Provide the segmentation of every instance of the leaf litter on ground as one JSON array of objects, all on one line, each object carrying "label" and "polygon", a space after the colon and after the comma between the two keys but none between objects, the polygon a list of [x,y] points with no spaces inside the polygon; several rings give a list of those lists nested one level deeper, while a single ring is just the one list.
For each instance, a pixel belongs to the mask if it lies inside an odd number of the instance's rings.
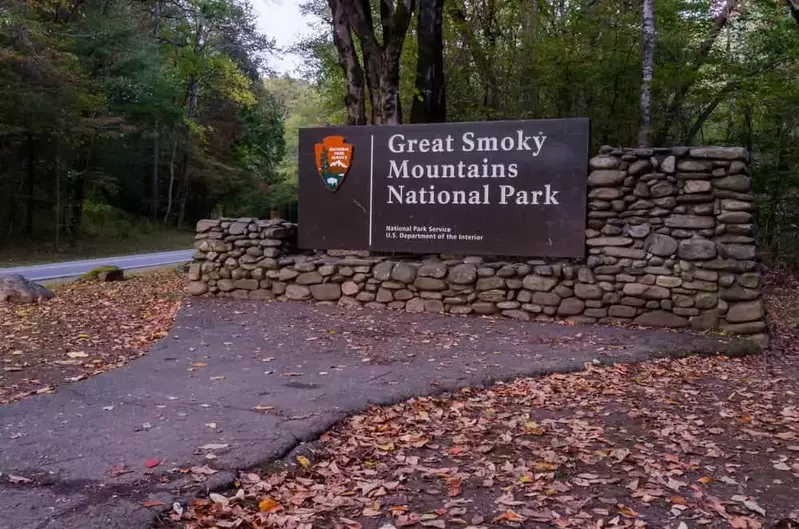
[{"label": "leaf litter on ground", "polygon": [[269,470],[240,472],[235,489],[193,500],[182,513],[170,512],[161,527],[196,529],[217,527],[310,529],[314,527],[345,529],[392,527],[464,527],[472,529],[508,527],[603,528],[607,527],[736,528],[796,527],[799,515],[795,492],[799,484],[799,369],[796,342],[799,282],[785,270],[772,271],[771,284],[792,285],[792,290],[774,289],[769,301],[776,353],[744,358],[711,357],[660,360],[637,365],[589,366],[582,372],[497,384],[487,389],[466,388],[456,394],[415,398],[391,407],[375,407],[348,419],[323,435],[309,453],[269,466]]},{"label": "leaf litter on ground", "polygon": [[56,287],[56,297],[51,300],[34,304],[16,305],[0,305],[0,404],[15,401],[33,394],[51,392],[64,383],[75,382],[120,366],[144,354],[153,343],[166,335],[184,296],[185,277],[173,270],[164,270],[133,276],[122,282],[102,282],[76,281]]}]

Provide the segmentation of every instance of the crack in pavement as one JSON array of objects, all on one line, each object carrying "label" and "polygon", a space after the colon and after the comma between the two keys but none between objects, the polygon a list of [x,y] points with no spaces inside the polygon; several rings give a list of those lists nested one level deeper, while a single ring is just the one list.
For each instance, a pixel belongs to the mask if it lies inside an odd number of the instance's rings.
[{"label": "crack in pavement", "polygon": [[[33,478],[30,484],[13,484],[0,475],[0,510],[15,515],[0,517],[0,529],[145,529],[159,513],[142,507],[143,500],[159,499],[165,506],[209,488],[229,486],[238,471],[279,459],[352,414],[373,405],[393,404],[414,396],[446,393],[467,385],[480,386],[524,376],[579,370],[587,363],[636,362],[662,356],[725,351],[733,339],[667,331],[517,322],[487,318],[349,310],[301,303],[267,303],[218,299],[193,299],[183,305],[171,334],[153,346],[148,354],[116,370],[80,381],[51,395],[40,395],[0,408],[0,437],[5,437],[0,463],[4,473]],[[219,472],[198,484],[193,475],[169,470],[208,464]],[[123,464],[133,472],[113,477],[107,474],[108,467]],[[145,460],[156,458],[161,464],[153,469],[145,469]],[[200,449],[208,444],[229,445],[223,450]],[[273,406],[266,413],[255,406]],[[191,367],[200,361],[205,367]]]}]

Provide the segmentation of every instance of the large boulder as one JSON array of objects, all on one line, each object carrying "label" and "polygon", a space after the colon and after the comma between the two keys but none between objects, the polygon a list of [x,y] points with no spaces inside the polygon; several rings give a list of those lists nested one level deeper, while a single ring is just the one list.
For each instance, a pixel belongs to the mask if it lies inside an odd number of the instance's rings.
[{"label": "large boulder", "polygon": [[17,274],[0,276],[0,303],[30,303],[53,298],[54,294],[46,288]]}]

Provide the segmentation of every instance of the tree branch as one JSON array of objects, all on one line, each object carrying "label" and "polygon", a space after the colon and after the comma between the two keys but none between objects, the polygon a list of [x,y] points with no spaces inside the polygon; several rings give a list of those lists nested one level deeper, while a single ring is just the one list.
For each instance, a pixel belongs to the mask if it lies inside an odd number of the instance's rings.
[{"label": "tree branch", "polygon": [[348,115],[348,125],[362,125],[366,124],[365,111],[364,74],[356,52],[350,31],[350,26],[348,17],[341,0],[328,0],[333,18],[333,40],[338,53],[338,61],[347,81],[347,92],[345,99]]},{"label": "tree branch", "polygon": [[701,43],[696,57],[688,74],[678,87],[666,111],[664,121],[660,129],[657,140],[660,145],[667,141],[669,131],[688,93],[697,80],[699,70],[704,63],[721,31],[726,25],[732,11],[736,7],[737,0],[727,0],[715,19],[708,35]]},{"label": "tree branch", "polygon": [[790,13],[799,25],[799,0],[786,0],[790,11]]},{"label": "tree branch", "polygon": [[382,30],[383,40],[382,40],[384,47],[390,39],[392,31],[392,19],[394,11],[392,0],[380,0],[380,10]]}]

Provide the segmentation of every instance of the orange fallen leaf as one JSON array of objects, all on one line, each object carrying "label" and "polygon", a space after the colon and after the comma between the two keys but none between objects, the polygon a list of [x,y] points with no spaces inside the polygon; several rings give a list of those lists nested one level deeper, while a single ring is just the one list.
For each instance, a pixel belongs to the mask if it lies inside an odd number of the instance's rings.
[{"label": "orange fallen leaf", "polygon": [[535,463],[534,467],[536,471],[543,472],[556,470],[559,466],[559,464],[550,462],[543,461],[539,461]]},{"label": "orange fallen leaf", "polygon": [[685,498],[681,496],[677,495],[672,495],[669,500],[672,504],[681,505],[687,505],[687,502]]},{"label": "orange fallen leaf", "polygon": [[271,498],[267,498],[259,502],[258,507],[261,512],[273,512],[278,510],[282,508],[282,505],[277,501]]},{"label": "orange fallen leaf", "polygon": [[703,476],[698,479],[699,482],[703,484],[708,484],[712,482],[713,482],[713,478],[709,476]]},{"label": "orange fallen leaf", "polygon": [[492,520],[493,523],[504,521],[513,522],[522,522],[526,519],[520,515],[512,510],[508,510],[503,513]]},{"label": "orange fallen leaf", "polygon": [[165,504],[161,501],[157,500],[151,500],[143,502],[143,507],[148,508],[162,506]]},{"label": "orange fallen leaf", "polygon": [[145,461],[144,466],[147,468],[153,468],[158,466],[161,464],[161,460],[154,458],[152,458]]},{"label": "orange fallen leaf", "polygon": [[619,509],[620,514],[621,514],[626,517],[630,518],[634,518],[638,517],[638,513],[629,507],[623,506]]}]

